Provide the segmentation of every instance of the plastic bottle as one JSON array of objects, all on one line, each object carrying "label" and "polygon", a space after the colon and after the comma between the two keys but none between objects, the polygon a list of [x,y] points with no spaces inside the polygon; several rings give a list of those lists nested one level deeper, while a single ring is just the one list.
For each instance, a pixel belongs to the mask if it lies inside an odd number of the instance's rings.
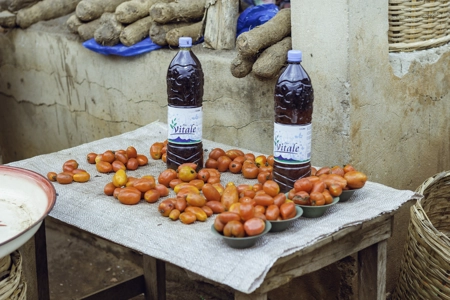
[{"label": "plastic bottle", "polygon": [[192,51],[192,39],[189,37],[179,37],[179,51],[170,63],[167,74],[168,114],[168,134],[167,157],[167,168],[176,169],[180,164],[188,162],[197,164],[199,169],[203,167],[202,123],[202,108],[204,77],[200,61]]},{"label": "plastic bottle", "polygon": [[311,172],[311,143],[312,129],[311,125],[313,108],[314,93],[310,77],[300,64],[302,60],[302,53],[298,50],[289,50],[287,56],[287,66],[280,75],[275,86],[274,99],[275,103],[274,142],[274,155],[273,178],[279,184],[281,192],[287,192],[292,189],[296,180],[300,178],[310,176]]}]

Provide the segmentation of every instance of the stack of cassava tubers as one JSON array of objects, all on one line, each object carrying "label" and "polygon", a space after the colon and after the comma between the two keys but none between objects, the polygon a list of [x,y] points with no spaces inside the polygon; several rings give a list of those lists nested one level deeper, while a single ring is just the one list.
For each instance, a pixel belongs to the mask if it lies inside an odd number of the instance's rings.
[{"label": "stack of cassava tubers", "polygon": [[286,63],[287,53],[292,47],[291,36],[291,12],[290,8],[285,8],[280,10],[274,17],[265,23],[239,35],[236,42],[238,52],[234,60],[232,61],[230,69],[233,76],[239,78],[243,78],[252,72],[257,78],[264,79],[268,79],[275,78]]},{"label": "stack of cassava tubers", "polygon": [[178,37],[183,36],[191,36],[194,42],[202,37],[202,21],[205,10],[205,0],[81,0],[77,6],[75,12],[67,21],[68,28],[74,33],[78,33],[83,40],[94,38],[99,45],[112,46],[121,43],[126,46],[131,46],[149,36],[155,44],[163,46],[169,45],[178,47]]}]

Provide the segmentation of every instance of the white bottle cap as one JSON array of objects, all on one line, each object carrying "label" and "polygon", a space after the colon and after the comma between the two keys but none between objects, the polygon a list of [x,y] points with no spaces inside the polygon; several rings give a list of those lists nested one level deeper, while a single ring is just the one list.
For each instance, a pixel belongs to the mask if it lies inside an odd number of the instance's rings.
[{"label": "white bottle cap", "polygon": [[180,48],[187,47],[191,47],[192,45],[192,38],[190,37],[180,37],[179,40],[179,46]]},{"label": "white bottle cap", "polygon": [[289,50],[288,52],[287,59],[288,61],[297,62],[301,62],[302,60],[302,52],[299,50]]}]

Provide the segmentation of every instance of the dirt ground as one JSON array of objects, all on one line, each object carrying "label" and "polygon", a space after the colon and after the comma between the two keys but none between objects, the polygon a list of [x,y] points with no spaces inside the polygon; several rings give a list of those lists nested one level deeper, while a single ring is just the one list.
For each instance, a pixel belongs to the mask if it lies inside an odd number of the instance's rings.
[{"label": "dirt ground", "polygon": [[[78,299],[97,291],[142,274],[142,269],[140,265],[140,255],[122,247],[78,232],[73,228],[47,220],[46,225],[47,249],[49,274],[50,300],[67,300]],[[207,283],[189,280],[183,270],[166,264],[166,278],[167,300],[181,299],[186,300],[223,300],[234,299],[233,294],[229,291]],[[132,300],[144,300],[144,294],[132,298]]]},{"label": "dirt ground", "polygon": [[[113,244],[102,239],[83,233],[76,229],[51,218],[46,218],[46,227],[50,296],[51,300],[70,300],[79,298],[138,275],[142,274],[141,264],[142,259],[141,255],[121,246]],[[352,295],[352,288],[348,284],[351,279],[347,278],[355,275],[348,265],[354,265],[354,261],[350,256],[340,262],[329,266],[323,269],[295,279],[268,294],[268,300],[292,300],[296,299],[309,300],[354,299]],[[213,284],[191,279],[185,271],[171,264],[166,263],[166,300],[233,300],[234,296],[231,289]],[[144,295],[138,295],[131,300],[144,300]]]}]

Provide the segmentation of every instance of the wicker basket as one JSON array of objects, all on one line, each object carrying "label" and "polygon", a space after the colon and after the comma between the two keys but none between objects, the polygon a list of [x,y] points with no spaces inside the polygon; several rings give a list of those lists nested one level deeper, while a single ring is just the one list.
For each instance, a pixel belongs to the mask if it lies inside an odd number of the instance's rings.
[{"label": "wicker basket", "polygon": [[[2,272],[3,275],[0,278],[0,300],[26,300],[26,291],[27,287],[22,277],[22,258],[19,251],[14,251],[10,256],[9,264],[9,268],[7,272]],[[4,258],[2,258],[3,266],[5,261],[8,261]]]},{"label": "wicker basket", "polygon": [[405,247],[402,261],[399,281],[393,294],[392,299],[450,299],[450,172],[442,172],[426,180],[416,191],[424,196],[424,197],[411,207],[411,219],[409,224],[407,241]]},{"label": "wicker basket", "polygon": [[405,52],[428,49],[442,45],[450,41],[450,0],[389,0],[389,30],[388,35],[390,52]]}]

